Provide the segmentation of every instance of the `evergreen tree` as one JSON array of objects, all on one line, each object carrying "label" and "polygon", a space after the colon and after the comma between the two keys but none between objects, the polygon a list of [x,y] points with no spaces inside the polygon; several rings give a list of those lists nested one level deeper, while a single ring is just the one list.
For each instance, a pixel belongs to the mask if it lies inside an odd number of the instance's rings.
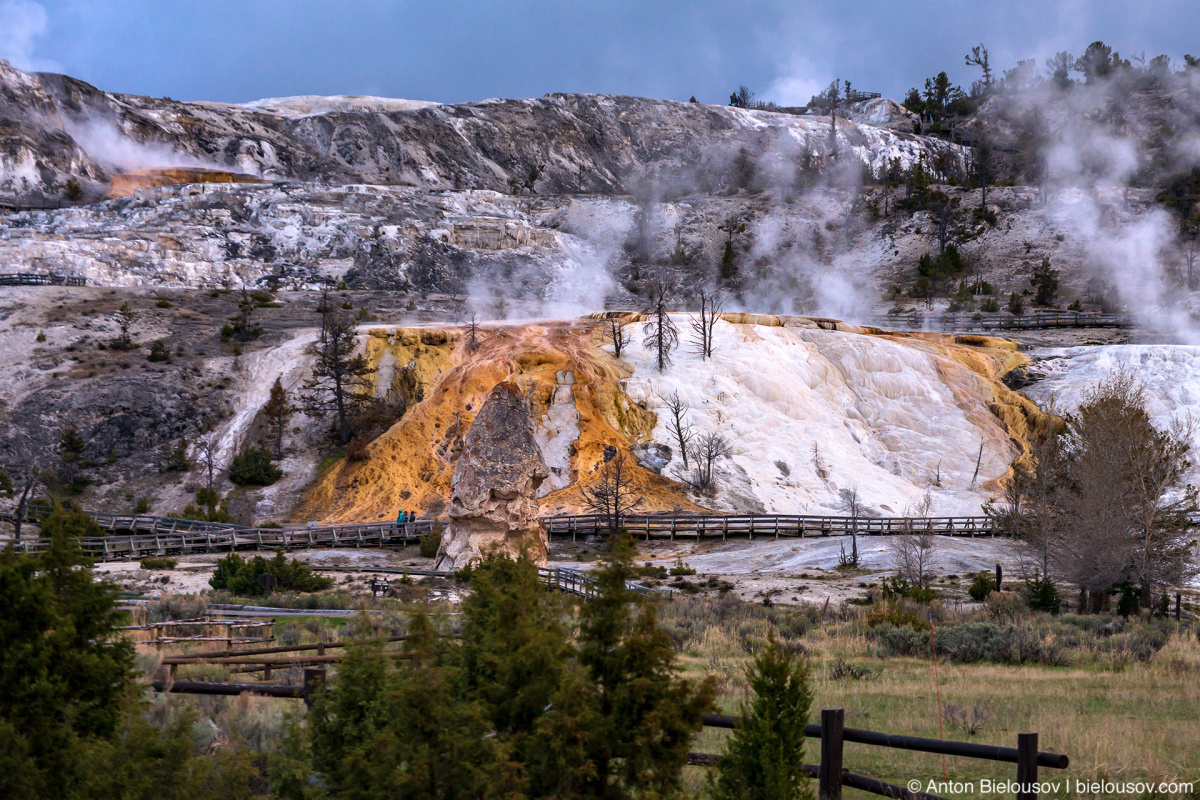
[{"label": "evergreen tree", "polygon": [[41,521],[42,536],[49,540],[49,549],[38,555],[17,554],[10,548],[0,553],[0,608],[5,609],[0,624],[0,768],[0,797],[70,797],[95,766],[85,756],[92,743],[114,736],[121,720],[132,679],[133,648],[127,641],[113,641],[118,617],[115,586],[96,582],[78,546],[78,537],[104,535],[88,514],[59,506]]},{"label": "evergreen tree", "polygon": [[[682,771],[693,735],[700,730],[702,715],[711,709],[716,690],[710,678],[698,683],[679,677],[670,635],[658,625],[654,603],[627,588],[627,582],[634,578],[632,563],[636,551],[627,530],[613,537],[607,562],[597,574],[599,594],[580,609],[579,662],[595,694],[589,699],[595,706],[592,712],[577,715],[593,725],[581,745],[595,771],[579,776],[578,795],[593,797],[669,796],[680,790]],[[570,709],[566,696],[562,702]]]},{"label": "evergreen tree", "polygon": [[348,443],[353,433],[353,420],[374,396],[370,379],[374,373],[365,355],[355,354],[357,339],[354,325],[346,316],[334,313],[329,315],[324,324],[322,336],[310,351],[316,358],[311,378],[305,382],[302,398],[306,413],[319,418],[333,413],[338,441],[342,444]]},{"label": "evergreen tree", "polygon": [[288,420],[295,411],[278,376],[272,386],[268,400],[263,409],[274,450],[275,459],[282,459],[283,441]]},{"label": "evergreen tree", "polygon": [[1052,267],[1049,257],[1044,257],[1039,265],[1035,267],[1030,278],[1030,284],[1035,290],[1034,304],[1038,306],[1054,306],[1058,289],[1059,277],[1058,271]]},{"label": "evergreen tree", "polygon": [[751,695],[742,705],[740,723],[728,740],[724,754],[710,782],[713,800],[799,800],[812,797],[811,785],[802,771],[805,739],[804,729],[813,697],[808,681],[808,663],[782,646],[771,633],[768,645],[746,671]]}]

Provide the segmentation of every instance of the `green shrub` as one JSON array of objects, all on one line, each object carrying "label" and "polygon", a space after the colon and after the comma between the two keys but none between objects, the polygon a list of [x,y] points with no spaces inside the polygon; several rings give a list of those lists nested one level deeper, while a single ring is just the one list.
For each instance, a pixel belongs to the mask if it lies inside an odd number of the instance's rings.
[{"label": "green shrub", "polygon": [[[956,626],[938,628],[936,632],[936,647],[939,657],[959,663],[987,662],[1009,664],[1035,663],[1053,666],[1062,665],[1065,660],[1060,648],[1045,644],[1040,636],[1034,631],[1009,625],[1003,627],[990,623],[974,622]],[[890,626],[880,626],[871,632],[885,655],[930,657],[933,643],[929,634]]]},{"label": "green shrub", "polygon": [[443,533],[442,527],[440,523],[435,523],[434,527],[428,535],[419,539],[419,553],[422,557],[429,558],[433,558],[437,555]]},{"label": "green shrub", "polygon": [[246,448],[233,459],[229,468],[229,476],[231,481],[238,485],[261,486],[270,485],[282,477],[283,473],[272,461],[270,454],[266,447],[253,445]]},{"label": "green shrub", "polygon": [[224,589],[236,595],[251,596],[260,594],[261,590],[258,584],[258,575],[271,574],[277,578],[276,589],[311,592],[329,588],[333,583],[332,579],[318,575],[309,568],[294,559],[289,562],[281,549],[270,561],[258,555],[247,561],[235,552],[219,560],[215,572],[208,582],[213,589]]},{"label": "green shrub", "polygon": [[976,602],[982,602],[996,589],[994,577],[989,571],[983,571],[975,575],[968,591],[969,596]]},{"label": "green shrub", "polygon": [[173,307],[173,303],[166,299],[160,299],[155,302],[156,307],[166,309]]},{"label": "green shrub", "polygon": [[1139,624],[1127,630],[1112,635],[1102,640],[1101,650],[1111,654],[1131,658],[1138,661],[1147,661],[1166,645],[1168,638],[1167,634],[1152,625]]},{"label": "green shrub", "polygon": [[877,605],[868,616],[867,621],[871,627],[887,626],[899,629],[908,629],[912,632],[929,630],[930,625],[926,615],[922,615],[912,608],[902,603],[885,602]]},{"label": "green shrub", "polygon": [[912,583],[902,576],[898,575],[890,579],[884,579],[882,586],[884,598],[888,600],[893,600],[899,597],[905,597],[923,604],[929,604],[937,597],[936,593],[932,588],[922,587]]},{"label": "green shrub", "polygon": [[150,510],[151,504],[148,498],[143,496],[136,501],[134,508],[134,514],[144,514]]},{"label": "green shrub", "polygon": [[1039,577],[1036,573],[1034,579],[1026,581],[1026,585],[1028,592],[1028,605],[1030,610],[1058,614],[1061,606],[1061,596],[1053,581],[1048,577]]},{"label": "green shrub", "polygon": [[164,340],[160,339],[153,342],[147,359],[152,362],[165,362],[170,360],[170,352]]},{"label": "green shrub", "polygon": [[141,559],[140,563],[140,567],[145,570],[164,569],[174,569],[178,563],[176,559],[168,557],[148,556]]},{"label": "green shrub", "polygon": [[696,574],[696,570],[683,562],[681,557],[677,557],[675,564],[669,569],[669,574],[672,576],[687,576]]},{"label": "green shrub", "polygon": [[992,297],[988,297],[983,300],[980,307],[981,312],[994,313],[1000,311],[1000,306],[998,300]]}]

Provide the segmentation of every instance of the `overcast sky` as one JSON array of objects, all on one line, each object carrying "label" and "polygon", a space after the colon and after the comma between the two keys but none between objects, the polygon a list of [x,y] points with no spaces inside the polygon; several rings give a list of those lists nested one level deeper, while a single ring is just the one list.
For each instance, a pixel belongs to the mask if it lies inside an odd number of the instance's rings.
[{"label": "overcast sky", "polygon": [[63,72],[107,90],[191,100],[247,101],[264,97],[306,94],[365,94],[454,103],[496,97],[535,97],[551,91],[613,93],[723,103],[737,84],[751,85],[761,98],[800,104],[835,77],[850,79],[856,87],[900,99],[908,88],[942,69],[965,86],[978,75],[962,62],[971,45],[986,43],[997,71],[1029,56],[1043,60],[1062,48],[1078,54],[1091,41],[1102,38],[1126,56],[1167,54],[1180,64],[1184,53],[1200,53],[1200,3],[1195,0],[953,0],[843,0],[824,2],[749,0],[612,0],[608,2],[515,0],[179,0],[0,0],[0,55],[20,68]]}]

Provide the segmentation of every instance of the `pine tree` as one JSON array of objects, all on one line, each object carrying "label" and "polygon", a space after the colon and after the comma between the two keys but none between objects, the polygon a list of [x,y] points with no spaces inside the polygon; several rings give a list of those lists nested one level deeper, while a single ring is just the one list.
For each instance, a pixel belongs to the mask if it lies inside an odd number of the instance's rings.
[{"label": "pine tree", "polygon": [[713,800],[799,800],[812,797],[811,787],[802,771],[805,740],[804,731],[813,697],[808,681],[807,661],[797,657],[779,643],[771,633],[768,645],[756,658],[746,672],[751,694],[743,704],[740,723],[728,740],[724,754],[710,784]]},{"label": "pine tree", "polygon": [[332,413],[338,440],[343,445],[349,442],[353,432],[353,419],[371,401],[373,394],[370,379],[375,373],[364,354],[354,354],[357,346],[355,326],[345,315],[329,314],[322,337],[310,351],[316,358],[311,378],[305,382],[302,397],[304,408],[309,415],[320,418]]},{"label": "pine tree", "polygon": [[716,690],[710,678],[698,683],[679,677],[670,635],[658,625],[654,603],[629,589],[626,582],[634,578],[632,563],[636,552],[629,532],[623,531],[612,538],[607,561],[597,575],[599,594],[581,608],[578,640],[579,662],[592,686],[598,719],[584,746],[595,772],[583,778],[580,795],[595,797],[630,796],[668,796],[678,791],[692,738],[701,728],[701,716],[712,708]]},{"label": "pine tree", "polygon": [[58,506],[41,522],[42,536],[50,540],[49,548],[37,556],[18,554],[10,548],[0,553],[0,607],[4,608],[5,622],[0,628],[0,764],[0,797],[68,797],[93,766],[86,760],[86,748],[91,742],[113,736],[121,719],[127,692],[133,680],[133,646],[127,642],[114,639],[118,617],[115,586],[96,581],[77,544],[81,536],[102,536],[103,532],[88,514]]},{"label": "pine tree", "polygon": [[287,423],[295,409],[290,402],[285,389],[282,384],[281,379],[277,377],[275,382],[272,386],[268,400],[263,409],[274,448],[274,455],[277,460],[282,458],[283,441]]}]

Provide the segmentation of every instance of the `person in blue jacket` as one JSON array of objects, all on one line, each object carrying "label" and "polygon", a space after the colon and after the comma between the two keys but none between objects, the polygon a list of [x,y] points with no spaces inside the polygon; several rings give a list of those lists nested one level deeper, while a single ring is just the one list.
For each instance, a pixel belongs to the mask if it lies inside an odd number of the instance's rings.
[{"label": "person in blue jacket", "polygon": [[409,521],[409,516],[404,510],[400,510],[396,519],[396,523],[400,525],[405,524]]}]

